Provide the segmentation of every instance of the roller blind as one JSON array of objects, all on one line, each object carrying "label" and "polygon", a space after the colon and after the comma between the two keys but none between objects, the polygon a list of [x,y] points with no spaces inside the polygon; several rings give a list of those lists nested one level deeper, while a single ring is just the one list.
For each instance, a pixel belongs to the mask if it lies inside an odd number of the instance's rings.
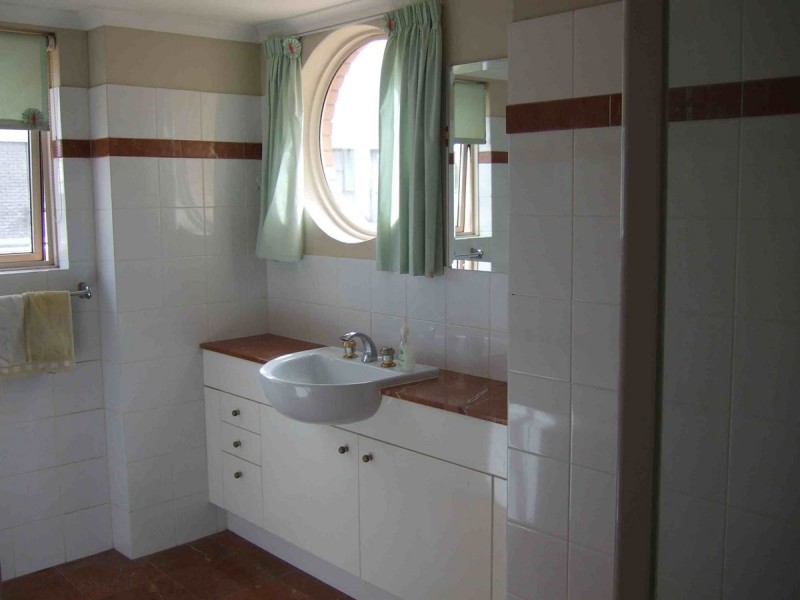
[{"label": "roller blind", "polygon": [[471,144],[482,144],[486,142],[486,88],[485,84],[477,82],[455,81],[454,86],[454,104],[453,139],[454,143]]},{"label": "roller blind", "polygon": [[48,84],[49,80],[48,47],[48,37],[44,35],[0,32],[0,128],[38,130],[49,130]]}]

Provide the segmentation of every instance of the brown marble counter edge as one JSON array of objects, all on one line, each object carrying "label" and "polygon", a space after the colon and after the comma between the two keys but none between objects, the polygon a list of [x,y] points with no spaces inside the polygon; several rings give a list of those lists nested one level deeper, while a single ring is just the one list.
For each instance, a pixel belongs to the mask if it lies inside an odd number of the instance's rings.
[{"label": "brown marble counter edge", "polygon": [[[262,364],[284,354],[323,347],[323,345],[272,334],[261,334],[261,335],[242,337],[202,343],[199,348],[236,358]],[[381,389],[383,395],[446,411],[503,425],[507,425],[507,418],[497,416],[489,414],[470,414],[489,400],[480,400],[468,403],[464,406],[454,406],[418,398],[411,398],[401,392],[421,382],[414,382],[409,384],[402,384]],[[264,344],[272,341],[281,348],[270,352],[256,352],[243,349],[254,343]],[[480,378],[501,385],[505,383],[485,378]],[[440,369],[440,373],[447,373],[445,369]]]}]

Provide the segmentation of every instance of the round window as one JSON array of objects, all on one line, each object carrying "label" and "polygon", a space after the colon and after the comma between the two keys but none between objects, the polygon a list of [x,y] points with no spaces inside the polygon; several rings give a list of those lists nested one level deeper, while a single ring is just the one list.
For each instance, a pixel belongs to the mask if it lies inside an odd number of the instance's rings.
[{"label": "round window", "polygon": [[377,217],[379,156],[378,146],[380,73],[386,41],[382,31],[370,26],[354,26],[333,32],[314,50],[303,68],[304,92],[306,99],[306,120],[304,152],[306,168],[306,208],[319,227],[333,238],[350,244],[375,238]]}]

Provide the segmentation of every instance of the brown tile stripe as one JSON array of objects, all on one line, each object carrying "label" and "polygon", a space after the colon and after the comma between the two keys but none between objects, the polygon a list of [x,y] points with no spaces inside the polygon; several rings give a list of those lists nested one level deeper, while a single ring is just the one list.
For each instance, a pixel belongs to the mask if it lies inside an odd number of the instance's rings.
[{"label": "brown tile stripe", "polygon": [[261,159],[261,143],[247,143],[177,140],[137,139],[139,138],[103,138],[92,140],[54,140],[53,145],[54,158],[83,158],[113,156],[128,157],[196,158],[223,159]]},{"label": "brown tile stripe", "polygon": [[[668,93],[668,117],[670,122],[779,115],[800,113],[800,76],[793,77],[671,88]],[[620,94],[605,95],[512,105],[507,106],[507,133],[522,133],[612,126],[621,124],[622,108]]]},{"label": "brown tile stripe", "polygon": [[[478,161],[481,164],[508,164],[508,152],[500,151],[486,151],[484,152],[479,152]],[[448,164],[454,164],[454,155],[451,151],[448,155]]]}]

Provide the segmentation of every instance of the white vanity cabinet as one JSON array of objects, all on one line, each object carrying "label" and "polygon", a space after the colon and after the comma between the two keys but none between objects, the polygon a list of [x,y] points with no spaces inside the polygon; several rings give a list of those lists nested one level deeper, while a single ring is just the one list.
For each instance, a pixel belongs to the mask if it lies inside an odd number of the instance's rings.
[{"label": "white vanity cabinet", "polygon": [[362,437],[359,445],[362,461],[359,475],[361,542],[361,578],[401,598],[482,600],[490,598],[492,535],[492,480],[490,476],[404,449]]},{"label": "white vanity cabinet", "polygon": [[359,476],[358,465],[359,440],[357,435],[330,426],[306,424],[288,419],[269,406],[261,406],[263,494],[263,525],[265,529],[355,575],[359,575],[359,528],[358,495]]},{"label": "white vanity cabinet", "polygon": [[[344,426],[313,425],[290,420],[273,409],[248,381],[257,375],[257,364],[206,352],[205,387],[210,501],[270,533],[403,600],[505,600],[505,427],[388,397],[373,419]],[[228,365],[236,369],[237,377],[228,373]],[[249,399],[238,395],[253,389]]]}]

